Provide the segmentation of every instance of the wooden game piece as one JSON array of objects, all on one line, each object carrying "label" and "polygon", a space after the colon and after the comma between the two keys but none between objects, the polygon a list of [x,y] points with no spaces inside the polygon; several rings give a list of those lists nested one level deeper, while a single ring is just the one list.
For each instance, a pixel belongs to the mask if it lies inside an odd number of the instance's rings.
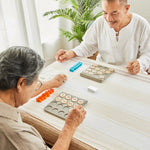
[{"label": "wooden game piece", "polygon": [[66,104],[68,102],[66,101],[68,100],[64,99],[60,101],[63,103],[61,104]]},{"label": "wooden game piece", "polygon": [[101,69],[99,68],[95,68],[96,71],[99,71]]},{"label": "wooden game piece", "polygon": [[67,95],[66,98],[67,100],[71,99],[71,95]]},{"label": "wooden game piece", "polygon": [[63,98],[67,95],[65,93],[61,93],[60,96],[61,97]]},{"label": "wooden game piece", "polygon": [[98,64],[96,64],[92,66],[97,67],[98,67]]},{"label": "wooden game piece", "polygon": [[108,70],[104,72],[107,74],[110,74],[112,72]]},{"label": "wooden game piece", "polygon": [[78,100],[78,104],[82,105],[84,101],[82,100]]},{"label": "wooden game piece", "polygon": [[109,71],[114,72],[114,69],[110,68],[109,67]]},{"label": "wooden game piece", "polygon": [[74,106],[74,108],[78,106],[78,104],[74,104],[73,108]]},{"label": "wooden game piece", "polygon": [[73,102],[69,102],[67,105],[70,107],[74,106],[73,105]]},{"label": "wooden game piece", "polygon": [[88,72],[93,70],[89,68],[85,70],[88,71]]},{"label": "wooden game piece", "polygon": [[73,99],[72,97],[72,101],[75,102],[78,100],[75,96]]},{"label": "wooden game piece", "polygon": [[105,69],[101,69],[100,71],[104,73],[105,71]]},{"label": "wooden game piece", "polygon": [[88,74],[90,72],[88,71],[84,71],[84,73]]},{"label": "wooden game piece", "polygon": [[100,79],[104,79],[104,76],[102,75],[99,76]]},{"label": "wooden game piece", "polygon": [[90,72],[87,74],[92,75],[93,75],[93,72]]},{"label": "wooden game piece", "polygon": [[102,75],[103,73],[100,71],[97,72],[98,75]]},{"label": "wooden game piece", "polygon": [[55,99],[57,102],[61,101],[61,98],[60,97],[56,97]]}]

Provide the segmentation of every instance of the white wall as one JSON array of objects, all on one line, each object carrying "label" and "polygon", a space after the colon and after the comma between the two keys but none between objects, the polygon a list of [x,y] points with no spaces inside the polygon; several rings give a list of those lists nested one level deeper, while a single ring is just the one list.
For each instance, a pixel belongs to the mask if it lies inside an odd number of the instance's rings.
[{"label": "white wall", "polygon": [[129,0],[129,2],[131,5],[131,11],[136,13],[142,16],[148,20],[150,24],[150,6],[149,8],[150,4],[150,0]]}]

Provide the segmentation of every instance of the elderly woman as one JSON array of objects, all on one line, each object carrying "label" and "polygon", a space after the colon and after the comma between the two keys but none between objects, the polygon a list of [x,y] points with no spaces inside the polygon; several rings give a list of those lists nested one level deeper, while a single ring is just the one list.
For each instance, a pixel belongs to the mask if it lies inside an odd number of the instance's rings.
[{"label": "elderly woman", "polygon": [[[22,122],[19,111],[17,108],[27,102],[32,96],[37,94],[43,90],[53,87],[59,87],[65,79],[65,77],[60,75],[57,76],[53,79],[43,84],[43,85],[39,84],[38,77],[40,72],[43,67],[44,63],[40,56],[31,49],[26,47],[11,47],[0,54],[0,144],[0,150],[44,150],[49,149],[38,132],[35,128],[29,125]],[[86,113],[82,106],[79,105],[70,112],[67,117],[63,128],[57,140],[52,149],[59,150],[66,150],[68,149],[73,135],[77,127],[81,124],[85,117]]]}]

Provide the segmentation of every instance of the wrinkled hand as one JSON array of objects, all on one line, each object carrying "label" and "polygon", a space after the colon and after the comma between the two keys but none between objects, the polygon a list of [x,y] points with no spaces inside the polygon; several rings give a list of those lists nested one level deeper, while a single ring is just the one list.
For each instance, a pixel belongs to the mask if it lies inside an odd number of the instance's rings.
[{"label": "wrinkled hand", "polygon": [[76,55],[73,51],[69,50],[71,51],[64,50],[63,49],[59,50],[56,54],[56,59],[58,62],[62,62],[61,63],[66,61],[73,57],[77,56]]},{"label": "wrinkled hand", "polygon": [[56,88],[62,85],[62,83],[66,81],[67,80],[67,76],[63,74],[60,74],[56,75],[51,81],[52,86],[53,84],[53,88]]},{"label": "wrinkled hand", "polygon": [[129,62],[126,68],[127,68],[127,69],[129,73],[134,75],[138,73],[139,73],[140,69],[140,65],[138,61],[136,60]]},{"label": "wrinkled hand", "polygon": [[85,117],[86,112],[82,106],[83,105],[79,105],[77,106],[73,109],[71,110],[66,119],[65,124],[66,125],[70,128],[73,129],[75,129],[81,124]]}]

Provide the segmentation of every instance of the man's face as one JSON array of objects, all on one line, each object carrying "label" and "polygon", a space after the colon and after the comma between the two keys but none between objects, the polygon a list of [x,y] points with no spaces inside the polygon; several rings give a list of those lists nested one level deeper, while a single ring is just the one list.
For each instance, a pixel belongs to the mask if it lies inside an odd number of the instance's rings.
[{"label": "man's face", "polygon": [[103,15],[105,19],[110,27],[111,28],[117,29],[119,27],[123,24],[123,21],[126,15],[127,15],[128,9],[128,5],[126,6],[122,4],[122,6],[119,1],[120,0],[117,0],[113,2],[108,2],[105,0],[103,0],[102,3]]}]

